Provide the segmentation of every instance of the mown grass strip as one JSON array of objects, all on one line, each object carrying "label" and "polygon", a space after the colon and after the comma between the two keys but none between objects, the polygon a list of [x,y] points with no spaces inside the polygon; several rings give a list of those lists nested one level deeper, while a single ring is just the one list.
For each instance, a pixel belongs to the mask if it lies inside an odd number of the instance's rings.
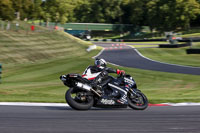
[{"label": "mown grass strip", "polygon": [[184,65],[189,66],[200,67],[200,55],[196,54],[187,54],[186,51],[189,47],[186,47],[182,48],[159,48],[143,49],[138,49],[143,55],[151,59],[159,61],[173,64]]},{"label": "mown grass strip", "polygon": [[[99,53],[100,49],[87,53],[86,49],[89,44],[77,39],[72,38],[71,36],[64,33],[57,32],[33,33],[27,33],[22,31],[18,32],[12,31],[4,31],[0,33],[0,50],[3,54],[0,55],[0,61],[3,65],[3,75],[2,84],[0,84],[0,101],[47,102],[65,102],[64,96],[67,89],[59,79],[59,75],[70,73],[77,73],[81,74],[87,66],[93,64],[94,60],[90,58]],[[120,67],[109,65],[109,67],[124,69],[127,73],[132,75],[138,84],[138,88],[142,90],[147,96],[151,103],[178,102],[200,102],[200,87],[199,76],[183,74],[178,74],[154,71],[143,70],[139,69]],[[189,56],[183,53],[185,48],[171,49],[164,49],[153,48],[149,49],[139,49],[140,52],[146,56],[153,59],[175,64],[182,64],[199,66],[199,56]]]}]

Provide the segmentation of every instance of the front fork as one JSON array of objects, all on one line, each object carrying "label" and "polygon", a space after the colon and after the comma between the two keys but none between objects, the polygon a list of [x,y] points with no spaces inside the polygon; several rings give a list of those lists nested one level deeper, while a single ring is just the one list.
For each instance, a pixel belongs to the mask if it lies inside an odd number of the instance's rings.
[{"label": "front fork", "polygon": [[138,104],[142,104],[143,102],[142,98],[141,100],[141,95],[137,93],[142,91],[138,90],[140,89],[134,88],[133,88],[129,89],[129,91],[131,100]]},{"label": "front fork", "polygon": [[131,88],[128,90],[131,95],[133,94],[137,96],[139,96],[137,92],[137,91],[141,91],[139,89],[135,88]]}]

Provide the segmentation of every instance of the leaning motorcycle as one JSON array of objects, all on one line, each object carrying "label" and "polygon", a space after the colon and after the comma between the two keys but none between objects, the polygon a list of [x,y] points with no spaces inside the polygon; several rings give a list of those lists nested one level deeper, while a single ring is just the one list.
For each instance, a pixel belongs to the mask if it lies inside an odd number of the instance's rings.
[{"label": "leaning motorcycle", "polygon": [[[79,110],[88,110],[92,107],[109,108],[127,108],[128,106],[136,110],[143,110],[147,108],[148,106],[148,100],[146,96],[138,89],[136,83],[133,78],[129,75],[121,75],[115,78],[115,77],[110,76],[108,77],[112,80],[105,85],[106,86],[93,88],[91,85],[91,81],[82,77],[81,75],[77,74],[66,74],[68,75],[64,75],[60,76],[60,78],[64,84],[65,85],[69,87],[65,95],[66,102],[74,109]],[[116,101],[119,100],[120,96],[120,91],[124,92],[126,94],[127,102],[123,103],[120,103]]]}]

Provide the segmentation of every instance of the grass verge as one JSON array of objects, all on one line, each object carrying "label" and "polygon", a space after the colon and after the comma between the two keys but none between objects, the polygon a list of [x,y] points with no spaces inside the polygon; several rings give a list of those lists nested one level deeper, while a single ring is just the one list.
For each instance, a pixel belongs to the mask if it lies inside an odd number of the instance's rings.
[{"label": "grass verge", "polygon": [[[13,67],[6,67],[7,71],[3,76],[3,82],[0,86],[0,101],[11,101],[40,102],[65,102],[64,96],[67,89],[59,79],[60,75],[68,73],[77,73],[81,74],[88,65],[93,64],[93,60],[91,59],[91,55],[95,55],[99,51],[94,51],[87,56],[75,58],[67,58],[59,59],[32,64],[23,64]],[[120,67],[116,67],[109,64],[109,67],[124,69],[127,73],[132,75],[138,84],[138,88],[142,90],[146,94],[148,98],[151,103],[176,102],[200,102],[200,87],[199,76],[190,75],[184,74],[177,74],[162,72],[152,71],[130,68]]]},{"label": "grass verge", "polygon": [[[65,102],[64,96],[67,89],[59,79],[60,75],[68,73],[77,73],[81,74],[87,66],[93,64],[93,60],[91,57],[97,54],[100,50],[95,50],[89,53],[85,50],[89,44],[84,44],[79,40],[60,32],[45,32],[29,33],[27,34],[23,31],[0,31],[0,61],[3,65],[3,73],[2,84],[0,84],[0,101],[35,102]],[[188,75],[184,74],[177,74],[162,72],[144,70],[131,68],[119,67],[120,69],[124,69],[125,71],[133,76],[137,83],[139,88],[146,94],[151,103],[172,102],[200,102],[200,87],[199,76]],[[151,56],[153,57],[165,55],[163,59],[171,58],[168,60],[173,60],[172,58],[179,58],[179,55],[182,55],[182,49],[176,49],[172,53],[177,56],[170,55],[165,51],[159,51],[159,49],[151,49],[152,51],[145,49],[138,49],[147,57]],[[110,67],[117,68],[117,67],[110,65]],[[188,64],[187,59],[184,63]],[[200,57],[191,57],[195,59]],[[182,58],[187,58],[183,56]]]},{"label": "grass verge", "polygon": [[200,55],[198,54],[187,54],[186,51],[189,47],[185,47],[183,48],[152,48],[148,49],[142,48],[138,49],[143,55],[151,59],[159,61],[173,64],[184,65],[189,66],[200,67]]}]

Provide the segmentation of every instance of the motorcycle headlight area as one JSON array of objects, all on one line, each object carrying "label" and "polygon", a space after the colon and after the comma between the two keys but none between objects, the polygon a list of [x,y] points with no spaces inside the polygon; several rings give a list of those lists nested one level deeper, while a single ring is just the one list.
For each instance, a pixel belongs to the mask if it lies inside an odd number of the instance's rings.
[{"label": "motorcycle headlight area", "polygon": [[128,86],[132,86],[136,83],[135,82],[134,80],[130,78],[131,79],[124,77],[124,82],[128,83],[130,85]]}]

